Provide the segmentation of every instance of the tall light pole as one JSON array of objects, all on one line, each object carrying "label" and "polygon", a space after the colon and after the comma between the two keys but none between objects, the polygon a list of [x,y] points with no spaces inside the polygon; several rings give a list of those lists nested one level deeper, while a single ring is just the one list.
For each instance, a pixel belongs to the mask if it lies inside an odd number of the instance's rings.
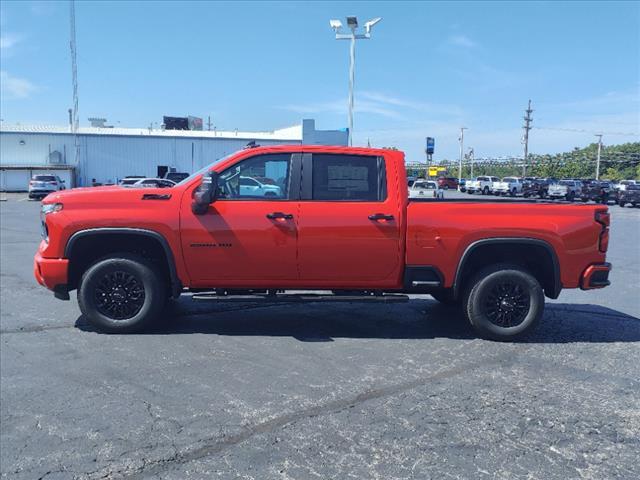
[{"label": "tall light pole", "polygon": [[349,146],[352,146],[353,128],[354,87],[355,77],[355,46],[356,40],[363,39],[371,39],[371,28],[382,19],[379,17],[375,18],[366,22],[364,26],[365,30],[365,34],[357,34],[356,31],[358,24],[357,17],[353,16],[346,17],[348,27],[352,33],[342,33],[342,21],[334,19],[330,20],[330,26],[335,30],[335,36],[337,40],[350,40],[349,87],[348,112],[348,140]]},{"label": "tall light pole", "polygon": [[595,179],[599,181],[600,165],[601,152],[602,144],[602,134],[597,134],[594,136],[598,137],[598,147],[597,151],[596,170]]},{"label": "tall light pole", "polygon": [[470,147],[467,155],[469,159],[470,163],[470,176],[473,177],[473,171],[474,153],[474,149]]},{"label": "tall light pole", "polygon": [[462,168],[463,160],[464,152],[463,154],[464,142],[464,130],[469,129],[466,127],[461,127],[460,130],[460,135],[459,139],[460,143],[460,148],[459,169],[459,185],[461,184],[462,174]]}]

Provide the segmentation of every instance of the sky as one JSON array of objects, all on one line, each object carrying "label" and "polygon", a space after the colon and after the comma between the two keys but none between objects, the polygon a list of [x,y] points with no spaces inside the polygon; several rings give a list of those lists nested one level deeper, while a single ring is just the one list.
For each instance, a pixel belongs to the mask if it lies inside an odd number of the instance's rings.
[{"label": "sky", "polygon": [[[300,123],[303,118],[314,118],[319,129],[337,129],[347,127],[349,43],[336,40],[328,19],[356,15],[361,22],[382,16],[370,39],[356,42],[354,145],[396,147],[406,152],[408,161],[424,161],[425,136],[436,137],[435,160],[459,157],[459,127],[466,126],[464,149],[474,148],[475,158],[522,155],[522,119],[529,98],[534,112],[529,148],[530,153],[555,153],[594,143],[594,133],[604,133],[603,142],[609,145],[640,140],[640,2],[366,2],[119,2],[76,1],[76,19],[80,125],[89,125],[88,117],[103,117],[118,127],[147,127],[151,122],[162,123],[162,115],[209,117],[219,130],[272,130]],[[0,4],[0,116],[5,123],[66,125],[72,100],[68,2],[36,2],[3,0]]]}]

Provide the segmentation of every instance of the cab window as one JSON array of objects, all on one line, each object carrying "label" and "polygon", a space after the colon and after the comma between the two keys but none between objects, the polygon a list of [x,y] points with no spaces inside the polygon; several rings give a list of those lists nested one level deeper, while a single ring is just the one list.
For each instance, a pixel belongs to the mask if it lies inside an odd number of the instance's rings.
[{"label": "cab window", "polygon": [[225,200],[240,200],[244,199],[263,200],[285,200],[289,198],[289,186],[291,154],[268,154],[249,158],[234,165],[220,174],[218,182],[219,187],[218,198]]},{"label": "cab window", "polygon": [[386,199],[386,179],[384,163],[384,159],[373,156],[326,154],[314,154],[312,166],[312,199],[328,201],[382,201]]}]

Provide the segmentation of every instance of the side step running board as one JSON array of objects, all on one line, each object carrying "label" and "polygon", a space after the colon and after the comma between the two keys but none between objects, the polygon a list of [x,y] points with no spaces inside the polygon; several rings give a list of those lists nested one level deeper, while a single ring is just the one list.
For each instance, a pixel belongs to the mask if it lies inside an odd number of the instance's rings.
[{"label": "side step running board", "polygon": [[407,295],[393,294],[375,296],[357,295],[352,296],[342,295],[302,294],[253,295],[232,295],[228,296],[204,293],[193,294],[192,299],[196,301],[216,301],[229,303],[233,302],[256,303],[292,303],[315,302],[361,302],[384,303],[393,303],[406,302],[410,299]]}]

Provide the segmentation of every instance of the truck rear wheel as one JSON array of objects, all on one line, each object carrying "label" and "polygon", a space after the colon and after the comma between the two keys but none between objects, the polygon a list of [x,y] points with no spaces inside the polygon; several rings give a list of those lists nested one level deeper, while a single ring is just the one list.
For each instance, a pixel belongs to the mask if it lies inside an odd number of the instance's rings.
[{"label": "truck rear wheel", "polygon": [[518,266],[503,264],[499,264],[484,269],[477,274],[469,285],[465,293],[463,304],[466,314],[472,326],[479,335],[485,338],[501,341],[511,341],[524,335],[532,329],[541,319],[544,309],[544,295],[543,290],[536,278]]},{"label": "truck rear wheel", "polygon": [[166,296],[166,288],[156,267],[145,258],[124,253],[98,261],[85,271],[78,289],[78,301],[81,311],[93,326],[102,331],[110,333],[128,333],[141,331],[157,317],[165,304]]}]

